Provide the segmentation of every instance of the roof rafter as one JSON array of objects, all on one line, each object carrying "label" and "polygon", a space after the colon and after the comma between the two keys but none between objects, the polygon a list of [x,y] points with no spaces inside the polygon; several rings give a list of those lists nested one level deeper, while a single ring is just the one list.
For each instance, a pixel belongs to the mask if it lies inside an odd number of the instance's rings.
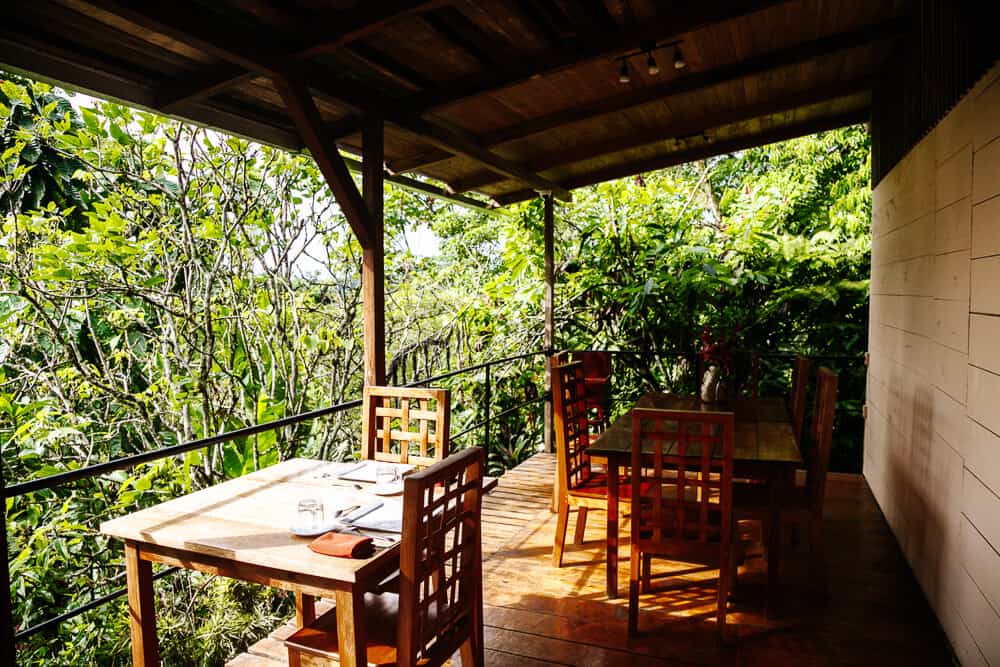
[{"label": "roof rafter", "polygon": [[[756,119],[858,94],[870,90],[874,82],[874,78],[866,77],[852,81],[840,82],[800,93],[741,107],[722,109],[714,113],[683,119],[677,122],[589,144],[578,145],[559,152],[549,153],[539,160],[529,163],[532,169],[541,172],[603,156],[683,137],[699,134],[715,128]],[[499,182],[494,174],[480,174],[450,184],[456,192],[473,190]]]},{"label": "roof rafter", "polygon": [[[659,170],[697,160],[817,133],[867,121],[869,114],[868,109],[808,120],[804,122],[775,128],[766,132],[714,142],[682,151],[629,163],[611,166],[572,177],[561,182],[562,187],[574,189],[650,171]],[[533,198],[537,195],[533,190],[519,190],[493,197],[502,206]]]},{"label": "roof rafter", "polygon": [[[323,27],[307,29],[301,47],[282,54],[282,60],[289,62],[330,51],[371,34],[392,21],[405,16],[421,12],[442,4],[442,0],[384,0],[380,2],[362,2],[356,9],[337,12],[330,17],[330,21],[316,20],[309,23]],[[182,82],[163,90],[158,101],[165,110],[190,101],[210,96],[241,83],[255,76],[255,69],[230,62],[221,66],[212,66]],[[91,4],[105,4],[100,0],[94,0]],[[332,30],[326,27],[331,23],[337,27]]]},{"label": "roof rafter", "polygon": [[[535,189],[551,191],[558,199],[569,200],[571,196],[568,191],[517,164],[484,148],[466,132],[407,113],[399,108],[397,101],[383,97],[350,80],[338,79],[335,73],[307,62],[293,63],[297,72],[311,82],[310,89],[329,99],[344,103],[365,113],[381,117],[398,128],[417,136],[428,144],[468,158],[502,175],[518,180]],[[235,32],[220,33],[206,29],[190,6],[177,4],[169,6],[154,4],[134,6],[117,0],[87,0],[91,4],[116,14],[134,23],[205,51],[217,57],[276,80],[287,79],[291,69],[282,56],[260,46],[247,48],[253,42],[246,35]],[[331,142],[336,138],[327,133]]]}]

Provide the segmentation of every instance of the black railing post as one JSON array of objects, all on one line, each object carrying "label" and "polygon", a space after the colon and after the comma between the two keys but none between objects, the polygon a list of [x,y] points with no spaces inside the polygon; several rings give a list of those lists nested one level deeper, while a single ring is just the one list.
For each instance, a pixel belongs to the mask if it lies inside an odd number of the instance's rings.
[{"label": "black railing post", "polygon": [[5,482],[2,469],[2,462],[0,462],[0,510],[3,520],[3,531],[0,540],[2,564],[0,572],[0,615],[0,664],[14,666],[16,665],[16,651],[14,639],[13,610],[13,602],[11,596],[6,510]]},{"label": "black railing post", "polygon": [[484,450],[489,453],[490,437],[491,413],[491,399],[492,395],[491,378],[491,365],[487,364],[485,368],[485,395],[484,399],[485,405],[484,444]]}]

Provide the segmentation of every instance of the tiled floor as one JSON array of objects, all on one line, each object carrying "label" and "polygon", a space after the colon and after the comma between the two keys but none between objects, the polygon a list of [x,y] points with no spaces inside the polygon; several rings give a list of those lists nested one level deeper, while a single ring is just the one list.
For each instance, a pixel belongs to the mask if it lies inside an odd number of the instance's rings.
[{"label": "tiled floor", "polygon": [[[564,568],[554,569],[550,559],[555,518],[549,511],[554,457],[540,454],[506,475],[484,504],[484,583],[487,665],[526,667],[542,664],[639,667],[647,665],[927,665],[936,667],[953,663],[949,646],[904,560],[862,477],[837,475],[828,485],[826,522],[831,598],[823,603],[805,590],[804,549],[790,545],[784,560],[786,592],[782,618],[770,619],[765,613],[764,562],[752,557],[740,573],[740,587],[728,618],[738,637],[733,646],[720,646],[714,627],[715,572],[702,570],[655,581],[653,593],[643,596],[640,624],[644,636],[630,641],[626,635],[626,600],[608,600],[604,593],[603,514],[592,511],[584,546],[568,545]],[[281,639],[292,630],[286,624],[229,664],[234,666],[286,664]],[[619,577],[623,595],[627,590],[628,561],[624,557]],[[670,564],[654,562],[654,574],[668,570]],[[623,539],[622,556],[627,555],[627,539]]]}]

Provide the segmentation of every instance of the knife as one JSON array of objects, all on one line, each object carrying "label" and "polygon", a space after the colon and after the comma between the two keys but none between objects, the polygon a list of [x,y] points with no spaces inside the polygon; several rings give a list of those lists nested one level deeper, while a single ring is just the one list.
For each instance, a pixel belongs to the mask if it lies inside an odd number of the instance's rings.
[{"label": "knife", "polygon": [[350,524],[364,516],[382,507],[384,503],[380,500],[369,505],[362,506],[361,508],[354,511],[348,515],[340,518],[341,521],[346,524]]}]

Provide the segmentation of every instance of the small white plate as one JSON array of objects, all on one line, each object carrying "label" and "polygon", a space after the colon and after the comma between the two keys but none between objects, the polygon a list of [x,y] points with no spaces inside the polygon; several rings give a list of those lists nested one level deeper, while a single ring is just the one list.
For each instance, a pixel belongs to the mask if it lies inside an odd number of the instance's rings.
[{"label": "small white plate", "polygon": [[382,484],[377,484],[370,488],[370,492],[379,496],[393,496],[403,493],[404,487],[402,482],[394,482],[396,483]]}]

